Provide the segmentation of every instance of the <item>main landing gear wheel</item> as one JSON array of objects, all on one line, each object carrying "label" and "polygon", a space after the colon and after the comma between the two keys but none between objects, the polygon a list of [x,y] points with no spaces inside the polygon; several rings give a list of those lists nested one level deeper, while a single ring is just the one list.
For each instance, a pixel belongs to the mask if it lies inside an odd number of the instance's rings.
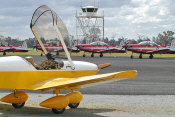
[{"label": "main landing gear wheel", "polygon": [[12,103],[12,106],[17,109],[21,108],[25,105],[25,101],[24,103]]},{"label": "main landing gear wheel", "polygon": [[78,107],[79,105],[79,103],[74,103],[76,104],[71,104],[67,105],[71,108],[75,108],[74,109]]},{"label": "main landing gear wheel", "polygon": [[101,52],[100,57],[103,57],[103,54]]},{"label": "main landing gear wheel", "polygon": [[142,54],[140,54],[139,57],[139,59],[142,59]]},{"label": "main landing gear wheel", "polygon": [[152,54],[148,57],[151,59],[153,59],[153,55]]},{"label": "main landing gear wheel", "polygon": [[132,59],[135,57],[132,55],[129,57]]},{"label": "main landing gear wheel", "polygon": [[92,52],[91,57],[94,57],[94,54]]},{"label": "main landing gear wheel", "polygon": [[43,56],[42,52],[41,55],[42,56]]},{"label": "main landing gear wheel", "polygon": [[7,55],[6,54],[6,52],[3,52],[3,56]]},{"label": "main landing gear wheel", "polygon": [[82,56],[85,57],[85,54]]},{"label": "main landing gear wheel", "polygon": [[58,114],[60,114],[64,112],[65,110],[65,108],[61,109],[52,108],[53,113]]},{"label": "main landing gear wheel", "polygon": [[59,56],[59,52],[56,52],[56,55]]}]

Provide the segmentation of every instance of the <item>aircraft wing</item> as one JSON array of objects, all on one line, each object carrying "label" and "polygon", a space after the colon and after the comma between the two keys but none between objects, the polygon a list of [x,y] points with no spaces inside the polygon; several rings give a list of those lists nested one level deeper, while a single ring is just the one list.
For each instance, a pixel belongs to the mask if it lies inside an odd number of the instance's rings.
[{"label": "aircraft wing", "polygon": [[170,50],[168,49],[160,49],[158,50],[146,52],[148,54],[157,54],[162,53]]},{"label": "aircraft wing", "polygon": [[0,51],[1,52],[13,52],[14,49],[12,48],[8,49],[5,49]]},{"label": "aircraft wing", "polygon": [[109,53],[112,52],[110,53],[117,51],[118,52],[122,51],[120,52],[126,52],[124,50],[120,49],[108,49],[109,50],[96,51],[99,53]]},{"label": "aircraft wing", "polygon": [[122,79],[131,78],[133,78],[137,76],[137,71],[133,70],[129,70],[129,71],[116,72],[112,73],[102,74],[90,76],[81,77],[77,78],[58,78],[36,84],[32,87],[34,87],[33,90],[39,90],[54,89],[54,88],[59,89],[71,89],[71,87],[81,87],[82,85],[86,85],[94,83],[109,81],[114,81]]}]

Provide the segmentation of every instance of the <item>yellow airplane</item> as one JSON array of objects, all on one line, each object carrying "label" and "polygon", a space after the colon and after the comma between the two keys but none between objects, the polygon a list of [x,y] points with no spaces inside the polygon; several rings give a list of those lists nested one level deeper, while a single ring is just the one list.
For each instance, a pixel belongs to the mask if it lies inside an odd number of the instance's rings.
[{"label": "yellow airplane", "polygon": [[[56,95],[40,103],[40,106],[48,108],[51,108],[54,113],[59,114],[64,112],[66,107],[68,106],[71,108],[77,108],[83,97],[81,93],[73,90],[79,89],[86,85],[96,83],[110,81],[115,81],[128,78],[133,78],[137,76],[137,71],[133,70],[102,74],[96,75],[99,70],[106,67],[111,64],[105,64],[97,65],[92,63],[80,61],[72,61],[70,54],[67,48],[71,47],[70,45],[69,34],[66,27],[58,15],[47,6],[44,5],[38,8],[37,8],[33,15],[30,26],[33,33],[35,37],[38,41],[43,50],[43,51],[46,56],[48,60],[42,62],[40,66],[34,63],[33,57],[29,57],[23,58],[18,56],[2,57],[0,59],[0,89],[8,89],[14,91],[14,92],[0,99],[1,102],[11,103],[14,108],[19,108],[23,107],[28,98],[27,93],[21,90],[40,90],[38,91],[52,90]],[[60,60],[62,59],[55,60],[55,58],[52,54],[48,53],[43,44],[49,40],[53,41],[58,41],[59,44],[63,46],[65,54],[64,54],[67,60]],[[58,94],[63,90],[70,90],[70,93],[63,95]]]}]

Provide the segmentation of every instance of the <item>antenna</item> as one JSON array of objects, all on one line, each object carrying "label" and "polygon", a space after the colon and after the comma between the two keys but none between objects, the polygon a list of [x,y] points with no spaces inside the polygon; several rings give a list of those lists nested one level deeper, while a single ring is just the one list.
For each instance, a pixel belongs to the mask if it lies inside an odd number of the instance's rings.
[{"label": "antenna", "polygon": [[82,9],[82,0],[81,0],[81,4],[80,6]]},{"label": "antenna", "polygon": [[94,1],[94,8],[95,6],[95,0]]}]

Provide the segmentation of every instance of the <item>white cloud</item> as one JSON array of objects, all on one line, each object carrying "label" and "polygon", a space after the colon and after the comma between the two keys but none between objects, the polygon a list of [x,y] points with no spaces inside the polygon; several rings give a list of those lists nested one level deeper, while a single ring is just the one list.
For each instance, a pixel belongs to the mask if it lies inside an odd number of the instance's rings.
[{"label": "white cloud", "polygon": [[[144,35],[149,37],[154,36],[161,32],[166,30],[170,30],[174,31],[175,23],[174,25],[175,19],[175,0],[99,0],[99,6],[100,6],[99,10],[104,10],[105,16],[105,36],[111,37],[115,33],[117,38],[122,36],[130,38],[137,38],[137,35]],[[76,10],[80,10],[80,1],[74,0],[66,0],[62,1],[54,0],[50,1],[50,0],[21,0],[1,0],[0,8],[1,6],[0,15],[0,27],[4,27],[0,29],[0,35],[8,36],[17,36],[20,38],[34,37],[29,27],[31,18],[33,13],[36,8],[43,4],[47,5],[51,8],[58,13],[65,23],[69,30],[70,34],[75,35],[75,16]],[[83,0],[83,5],[94,5],[93,1],[91,2]],[[98,6],[97,4],[96,2],[96,6]]]}]

